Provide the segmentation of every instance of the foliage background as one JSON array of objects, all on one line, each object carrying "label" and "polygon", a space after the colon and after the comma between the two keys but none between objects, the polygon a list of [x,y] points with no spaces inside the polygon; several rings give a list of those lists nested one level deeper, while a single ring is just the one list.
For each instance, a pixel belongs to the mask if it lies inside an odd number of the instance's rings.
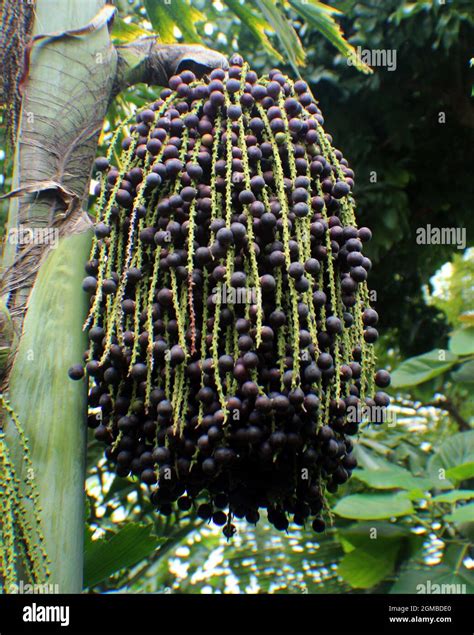
[{"label": "foliage background", "polygon": [[[472,389],[474,382],[474,249],[459,250],[455,245],[418,245],[415,230],[423,226],[465,228],[469,239],[473,234],[474,183],[468,158],[474,142],[473,74],[468,62],[473,55],[474,10],[470,1],[335,0],[324,5],[314,0],[250,0],[170,0],[118,0],[113,33],[116,45],[156,31],[163,41],[201,42],[226,54],[239,50],[255,69],[263,73],[276,65],[289,74],[301,74],[311,85],[325,115],[325,126],[355,170],[360,224],[370,225],[375,236],[370,246],[374,267],[370,281],[377,294],[375,305],[381,316],[380,362],[395,370],[392,390],[395,426],[366,426],[356,445],[360,468],[332,502],[334,526],[322,538],[293,525],[287,535],[276,534],[264,521],[254,528],[242,523],[236,539],[229,544],[215,531],[189,515],[157,519],[142,488],[133,480],[115,479],[101,458],[102,448],[89,437],[85,573],[87,589],[101,592],[264,592],[277,593],[360,592],[415,593],[419,584],[465,584],[467,593],[474,591],[472,537],[474,533],[474,445]],[[139,85],[126,91],[111,103],[101,138],[100,156],[117,122],[153,99],[157,89]],[[375,68],[371,74],[346,63],[351,48],[396,50],[397,69]],[[11,157],[2,154],[5,191],[9,185]],[[341,24],[346,40],[339,35],[337,24]]]}]

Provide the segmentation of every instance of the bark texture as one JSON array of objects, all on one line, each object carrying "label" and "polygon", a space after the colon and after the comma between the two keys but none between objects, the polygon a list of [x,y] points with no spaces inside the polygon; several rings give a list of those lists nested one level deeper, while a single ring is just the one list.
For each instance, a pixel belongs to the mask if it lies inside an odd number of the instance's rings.
[{"label": "bark texture", "polygon": [[[104,8],[104,0],[37,0],[33,33],[38,39],[31,48],[28,73],[23,79],[23,95],[15,158],[14,193],[11,197],[3,258],[2,292],[21,338],[6,389],[11,403],[27,436],[41,511],[42,528],[51,571],[50,583],[57,584],[60,593],[76,593],[82,590],[84,515],[84,492],[86,392],[84,382],[73,384],[67,377],[67,367],[79,361],[85,345],[81,325],[86,309],[80,286],[88,245],[88,235],[63,239],[65,243],[56,250],[58,238],[90,227],[82,206],[87,204],[90,173],[116,70],[116,53],[111,43],[106,23],[82,36],[72,36],[67,33],[85,26]],[[18,228],[56,230],[52,240],[21,244],[9,239]],[[4,423],[10,448],[14,450],[16,471],[26,479],[24,460],[14,427]],[[38,271],[42,264],[39,284],[29,296]],[[46,33],[55,37],[38,38]]]},{"label": "bark texture", "polygon": [[117,47],[118,57],[118,65],[117,74],[113,89],[114,95],[127,87],[141,82],[151,85],[166,85],[169,78],[185,69],[192,70],[197,76],[201,77],[215,67],[228,68],[228,61],[222,54],[199,45],[183,45],[177,44],[167,45],[161,44],[155,36],[143,38],[130,44]]},{"label": "bark texture", "polygon": [[[116,52],[111,43],[106,25],[83,36],[68,36],[67,32],[89,23],[104,5],[103,0],[87,0],[65,2],[61,0],[37,0],[33,36],[64,33],[63,37],[41,39],[32,46],[28,76],[23,78],[23,95],[15,163],[14,188],[15,194],[11,200],[7,230],[7,239],[13,229],[24,227],[35,229],[50,227],[62,234],[72,233],[80,220],[82,213],[81,205],[87,195],[90,173],[116,70]],[[19,328],[25,311],[28,296],[42,256],[50,244],[17,244],[12,240],[7,240],[4,251],[1,291]]]}]

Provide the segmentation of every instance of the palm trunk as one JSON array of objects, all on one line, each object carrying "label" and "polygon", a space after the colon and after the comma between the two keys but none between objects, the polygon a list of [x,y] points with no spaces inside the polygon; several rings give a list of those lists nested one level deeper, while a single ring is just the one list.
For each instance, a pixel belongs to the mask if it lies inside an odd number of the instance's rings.
[{"label": "palm trunk", "polygon": [[[84,481],[86,426],[86,387],[84,382],[71,382],[67,376],[68,367],[80,360],[86,346],[85,337],[81,330],[87,304],[80,291],[82,276],[82,265],[90,249],[90,231],[62,239],[58,248],[51,251],[40,270],[30,297],[22,335],[10,377],[9,392],[10,402],[29,440],[29,450],[33,468],[29,475],[27,464],[22,466],[23,478],[36,480],[46,552],[51,562],[49,584],[57,585],[56,590],[61,593],[79,593],[82,588],[84,517]],[[11,446],[19,447],[15,432],[10,426],[7,436]],[[18,451],[15,462],[17,466],[23,459]]]},{"label": "palm trunk", "polygon": [[[80,330],[86,309],[80,288],[84,262],[87,258],[90,236],[84,235],[61,239],[61,246],[45,257],[48,244],[21,245],[7,244],[3,257],[3,291],[18,329],[22,329],[22,337],[9,379],[9,398],[29,441],[34,474],[26,475],[17,442],[16,466],[24,478],[33,477],[37,484],[45,545],[50,561],[51,578],[47,581],[56,585],[61,593],[81,592],[82,586],[84,516],[83,501],[86,427],[85,422],[85,385],[68,381],[67,368],[80,361],[85,344]],[[63,235],[87,228],[82,215],[82,204],[87,194],[91,168],[116,69],[116,54],[105,25],[81,37],[64,37],[51,40],[39,40],[32,48],[29,73],[25,83],[15,159],[14,189],[19,187],[27,195],[13,198],[10,205],[7,231],[21,226],[33,229],[53,228]],[[80,28],[89,23],[104,5],[104,0],[36,0],[33,35],[57,33]],[[29,301],[29,309],[24,323],[25,308],[41,260],[45,260]],[[11,424],[7,429],[12,446],[14,433]]]}]

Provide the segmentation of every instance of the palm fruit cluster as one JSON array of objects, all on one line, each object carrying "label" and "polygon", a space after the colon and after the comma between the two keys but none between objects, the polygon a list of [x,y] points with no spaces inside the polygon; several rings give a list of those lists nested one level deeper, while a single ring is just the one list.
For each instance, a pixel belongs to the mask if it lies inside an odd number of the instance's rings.
[{"label": "palm fruit cluster", "polygon": [[[161,514],[170,515],[175,504],[184,511],[195,506],[198,516],[222,526],[226,537],[235,533],[234,517],[256,523],[263,508],[276,529],[286,530],[290,521],[324,531],[327,514],[326,495],[348,480],[356,464],[351,437],[358,433],[361,407],[387,407],[389,398],[381,389],[391,381],[387,371],[376,372],[374,350],[378,314],[370,307],[367,280],[372,264],[362,251],[372,232],[366,227],[357,228],[352,195],[355,174],[323,128],[323,116],[305,81],[294,82],[276,69],[261,79],[236,55],[228,71],[216,69],[200,81],[189,70],[172,77],[154,104],[138,113],[123,139],[121,129],[114,134],[107,157],[97,159],[95,168],[103,173],[92,252],[82,288],[91,295],[87,328],[90,345],[85,355],[90,409],[101,409],[100,425],[93,414],[89,420],[119,476],[135,476],[149,487],[151,500]],[[112,165],[114,147],[121,139],[122,153]],[[72,378],[82,377],[82,366],[70,370]]]}]

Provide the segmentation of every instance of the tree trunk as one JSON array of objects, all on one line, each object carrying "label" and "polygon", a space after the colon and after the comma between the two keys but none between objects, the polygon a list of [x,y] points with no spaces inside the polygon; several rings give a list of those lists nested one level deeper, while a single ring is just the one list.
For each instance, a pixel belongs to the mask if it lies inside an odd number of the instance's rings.
[{"label": "tree trunk", "polygon": [[[87,235],[61,239],[62,246],[48,254],[30,302],[27,318],[23,324],[26,305],[37,270],[51,244],[16,245],[8,241],[3,256],[4,273],[2,290],[18,329],[24,329],[10,377],[9,399],[29,440],[30,453],[42,511],[42,527],[51,570],[50,583],[57,584],[60,593],[80,592],[82,587],[84,515],[83,500],[85,448],[85,384],[71,382],[67,376],[67,367],[80,361],[85,345],[80,326],[87,310],[79,287],[90,241]],[[88,228],[81,204],[86,200],[91,169],[116,70],[116,53],[110,42],[108,30],[105,25],[83,36],[38,40],[32,47],[29,74],[25,81],[15,158],[14,188],[25,194],[11,199],[6,236],[21,226],[28,229],[53,228],[58,234],[49,235],[49,240]],[[58,33],[87,26],[103,7],[105,0],[36,0],[33,35]],[[18,449],[16,457],[17,470],[26,478],[25,469]],[[14,432],[10,424],[7,431],[11,442]]]}]

